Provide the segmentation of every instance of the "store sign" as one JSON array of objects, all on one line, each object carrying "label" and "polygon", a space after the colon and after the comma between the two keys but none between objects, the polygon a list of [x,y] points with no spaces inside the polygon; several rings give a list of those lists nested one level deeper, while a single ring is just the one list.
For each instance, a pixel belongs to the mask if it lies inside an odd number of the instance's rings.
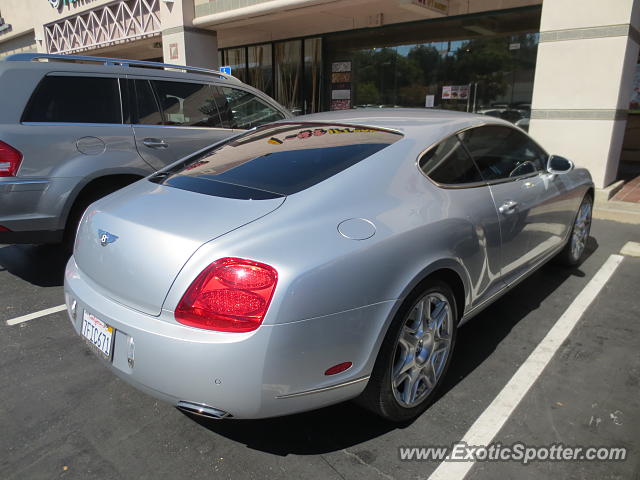
[{"label": "store sign", "polygon": [[435,104],[435,95],[426,95],[425,100],[425,108],[434,108]]},{"label": "store sign", "polygon": [[179,60],[179,54],[178,43],[172,43],[170,44],[169,45],[169,59],[172,60]]},{"label": "store sign", "polygon": [[70,5],[75,4],[77,0],[48,0],[48,1],[52,7],[58,9],[65,5]]},{"label": "store sign", "polygon": [[442,14],[447,15],[449,10],[449,0],[401,0],[400,5],[402,7],[416,11],[425,9],[437,12]]},{"label": "store sign", "polygon": [[457,86],[442,86],[442,99],[446,100],[457,99],[461,99],[465,100],[469,98],[469,85],[461,85]]},{"label": "store sign", "polygon": [[343,61],[341,62],[333,62],[331,65],[331,99],[330,110],[344,110],[352,108],[351,90],[352,88],[351,77],[352,65],[350,61]]}]

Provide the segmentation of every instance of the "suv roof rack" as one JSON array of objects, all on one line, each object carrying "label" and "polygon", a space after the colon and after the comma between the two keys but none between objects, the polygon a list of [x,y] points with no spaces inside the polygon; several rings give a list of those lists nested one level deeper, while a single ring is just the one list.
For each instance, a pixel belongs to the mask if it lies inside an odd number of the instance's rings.
[{"label": "suv roof rack", "polygon": [[51,61],[74,62],[92,62],[107,65],[127,67],[135,67],[183,70],[181,71],[213,75],[227,80],[240,81],[235,77],[216,70],[187,66],[139,60],[124,59],[104,57],[55,54],[25,53],[18,53],[6,57],[4,61],[40,61],[44,60]]}]

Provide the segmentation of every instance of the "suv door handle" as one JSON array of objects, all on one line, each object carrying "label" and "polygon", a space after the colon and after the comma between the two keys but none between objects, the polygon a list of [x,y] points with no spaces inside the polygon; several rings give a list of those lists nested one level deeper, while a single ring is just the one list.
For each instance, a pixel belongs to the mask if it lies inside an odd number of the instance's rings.
[{"label": "suv door handle", "polygon": [[169,146],[164,140],[156,138],[144,138],[143,143],[146,147],[150,148],[159,149],[165,149]]},{"label": "suv door handle", "polygon": [[514,201],[510,200],[505,202],[504,202],[498,209],[501,214],[505,214],[506,215],[511,213],[515,210],[518,205],[518,203]]}]

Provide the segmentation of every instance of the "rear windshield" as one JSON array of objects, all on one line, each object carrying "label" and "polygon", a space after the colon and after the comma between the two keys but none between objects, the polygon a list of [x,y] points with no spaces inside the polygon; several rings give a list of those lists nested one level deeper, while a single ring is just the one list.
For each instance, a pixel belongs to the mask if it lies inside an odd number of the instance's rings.
[{"label": "rear windshield", "polygon": [[220,147],[156,175],[153,181],[178,188],[220,196],[224,190],[217,185],[211,185],[209,193],[206,181],[244,187],[244,193],[238,190],[233,197],[242,198],[249,190],[258,191],[264,194],[249,196],[254,199],[265,198],[264,192],[277,196],[294,194],[321,182],[361,161],[402,138],[400,133],[368,127],[327,124],[309,124],[298,123],[272,125],[261,127],[229,142]]}]

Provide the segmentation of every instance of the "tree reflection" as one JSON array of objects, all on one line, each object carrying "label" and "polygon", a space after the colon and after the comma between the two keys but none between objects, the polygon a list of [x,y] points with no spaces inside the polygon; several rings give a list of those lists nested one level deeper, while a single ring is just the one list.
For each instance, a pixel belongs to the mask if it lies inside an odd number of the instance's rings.
[{"label": "tree reflection", "polygon": [[467,101],[451,100],[443,104],[439,99],[443,85],[466,85],[478,82],[477,105],[488,105],[513,92],[517,82],[532,84],[537,50],[537,34],[524,34],[510,37],[483,37],[460,42],[443,43],[449,46],[444,50],[436,48],[436,43],[357,50],[352,53],[355,77],[354,104],[358,106],[404,106],[419,107],[424,105],[426,94],[435,95],[440,107],[465,109]]}]

